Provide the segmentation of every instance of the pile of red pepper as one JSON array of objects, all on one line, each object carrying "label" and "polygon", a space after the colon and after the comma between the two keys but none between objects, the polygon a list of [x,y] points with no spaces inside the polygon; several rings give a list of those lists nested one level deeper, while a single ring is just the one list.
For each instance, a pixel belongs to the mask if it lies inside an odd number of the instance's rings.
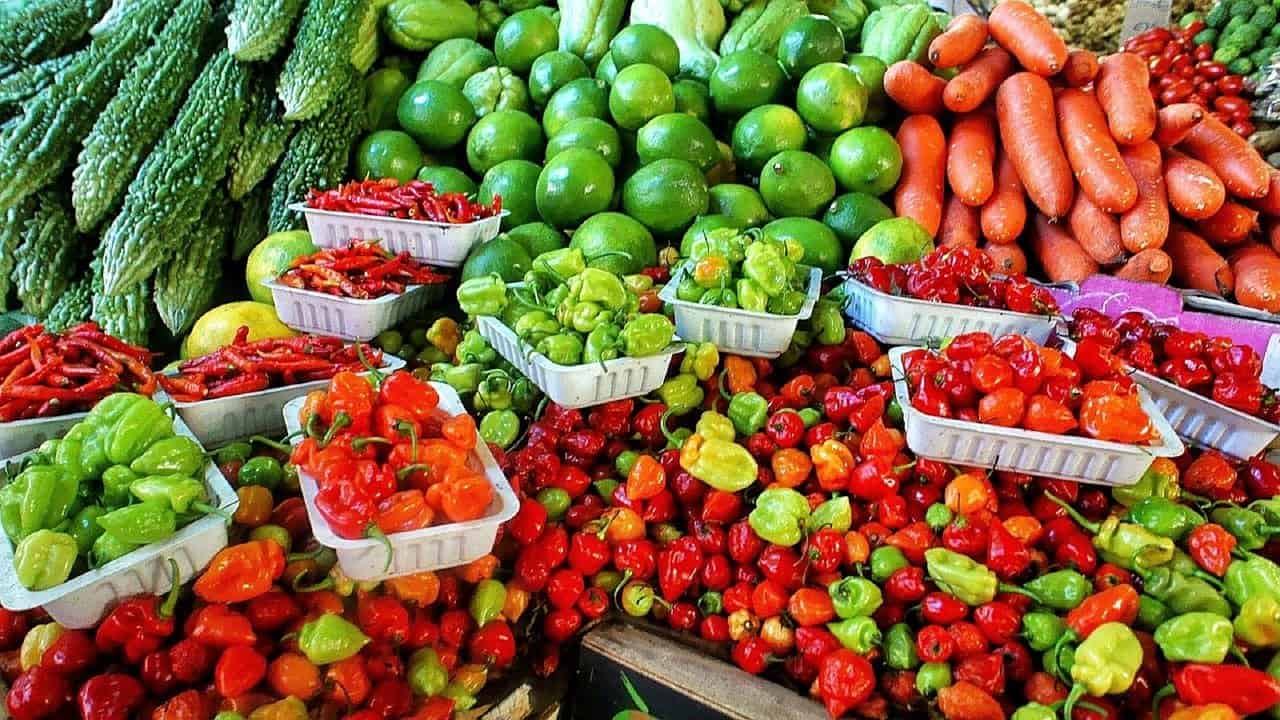
[{"label": "pile of red pepper", "polygon": [[314,209],[453,224],[465,224],[500,214],[502,210],[501,197],[495,195],[490,205],[473,201],[464,193],[456,192],[438,193],[431,183],[414,179],[402,185],[392,178],[351,181],[331,190],[310,189],[306,199],[307,206]]},{"label": "pile of red pepper", "polygon": [[884,293],[932,301],[1033,314],[1058,315],[1058,304],[1048,290],[1033,283],[1023,274],[996,276],[994,261],[989,255],[974,247],[954,246],[936,249],[918,261],[910,263],[886,264],[874,256],[863,257],[851,263],[849,269],[854,279]]},{"label": "pile of red pepper", "polygon": [[328,379],[343,371],[358,371],[368,365],[380,367],[383,361],[382,351],[362,343],[347,345],[338,338],[309,335],[248,341],[248,326],[241,326],[232,343],[207,355],[183,361],[178,367],[178,375],[158,375],[159,385],[175,400],[185,402],[227,397],[283,386]]},{"label": "pile of red pepper", "polygon": [[59,415],[88,410],[106,395],[119,390],[129,390],[150,396],[157,387],[157,375],[149,369],[155,355],[145,349],[128,344],[103,332],[93,322],[85,322],[58,334],[48,333],[40,324],[15,329],[0,341],[0,422]]},{"label": "pile of red pepper", "polygon": [[393,294],[403,293],[409,286],[447,283],[450,277],[412,259],[407,252],[393,254],[381,246],[377,240],[354,241],[346,247],[325,249],[312,254],[296,258],[278,280],[282,285],[343,297],[358,299],[373,299]]},{"label": "pile of red pepper", "polygon": [[1189,102],[1207,108],[1216,117],[1238,134],[1247,138],[1255,129],[1250,119],[1250,103],[1242,94],[1245,88],[1245,77],[1228,73],[1225,63],[1213,61],[1214,47],[1208,43],[1194,44],[1193,38],[1207,27],[1203,20],[1196,20],[1184,28],[1155,27],[1133,36],[1125,42],[1123,50],[1140,56],[1147,62],[1150,78],[1150,91],[1158,106]]}]

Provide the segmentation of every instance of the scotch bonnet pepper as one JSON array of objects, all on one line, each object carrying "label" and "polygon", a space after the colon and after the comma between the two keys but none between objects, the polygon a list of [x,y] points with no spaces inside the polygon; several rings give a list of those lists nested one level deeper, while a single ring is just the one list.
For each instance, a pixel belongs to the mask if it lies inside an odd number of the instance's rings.
[{"label": "scotch bonnet pepper", "polygon": [[1271,595],[1255,595],[1246,599],[1234,621],[1234,631],[1236,638],[1255,648],[1271,648],[1280,647],[1280,599]]},{"label": "scotch bonnet pepper", "polygon": [[469,315],[498,315],[508,303],[506,283],[498,273],[492,273],[487,275],[469,279],[460,285],[456,293],[460,310]]},{"label": "scotch bonnet pepper", "polygon": [[1173,617],[1161,624],[1154,633],[1154,639],[1166,659],[1175,662],[1222,663],[1232,647],[1233,633],[1231,621],[1213,613],[1193,612]]},{"label": "scotch bonnet pepper", "polygon": [[312,663],[319,665],[331,664],[354,656],[367,644],[371,641],[359,628],[339,615],[332,613],[326,613],[304,624],[298,634],[298,647]]},{"label": "scotch bonnet pepper", "polygon": [[748,436],[763,428],[768,414],[768,401],[761,395],[753,391],[734,394],[730,401],[727,411],[734,428],[739,435]]},{"label": "scotch bonnet pepper", "polygon": [[36,591],[48,589],[64,582],[69,578],[78,553],[77,542],[70,534],[44,529],[40,529],[27,536],[18,544],[13,556],[13,569],[17,579],[25,588]]},{"label": "scotch bonnet pepper", "polygon": [[758,472],[756,461],[744,447],[732,441],[718,438],[706,438],[695,432],[685,440],[679,454],[680,466],[696,478],[716,489],[728,492],[738,492],[752,485],[756,480]]},{"label": "scotch bonnet pepper", "polygon": [[1132,569],[1137,565],[1152,567],[1164,564],[1173,558],[1176,547],[1172,539],[1158,535],[1136,523],[1122,522],[1113,514],[1100,523],[1091,522],[1070,505],[1050,492],[1044,496],[1064,509],[1073,520],[1093,534],[1092,542],[1104,560],[1127,569]]},{"label": "scotch bonnet pepper", "polygon": [[1070,670],[1070,675],[1074,683],[1064,707],[1064,717],[1072,717],[1075,705],[1085,693],[1100,696],[1125,692],[1132,686],[1143,659],[1142,645],[1132,631],[1123,623],[1111,622],[1099,626],[1075,649],[1074,660]]},{"label": "scotch bonnet pepper", "polygon": [[[748,516],[748,522],[759,537],[768,542],[787,547],[797,545],[804,536],[804,529],[811,512],[808,501],[804,495],[790,488],[771,488],[764,491],[756,500],[756,506]],[[722,442],[718,440],[711,440],[707,442]]]},{"label": "scotch bonnet pepper", "polygon": [[866,616],[870,616],[876,612],[883,603],[883,594],[875,583],[867,579],[859,577],[846,577],[828,585],[828,591],[836,614],[843,619]]},{"label": "scotch bonnet pepper", "polygon": [[944,548],[932,548],[925,551],[926,568],[928,576],[941,590],[950,594],[971,607],[993,601],[998,591],[1009,592],[1026,595],[1039,602],[1039,598],[1033,593],[1025,589],[1000,583],[994,571],[966,556]]}]

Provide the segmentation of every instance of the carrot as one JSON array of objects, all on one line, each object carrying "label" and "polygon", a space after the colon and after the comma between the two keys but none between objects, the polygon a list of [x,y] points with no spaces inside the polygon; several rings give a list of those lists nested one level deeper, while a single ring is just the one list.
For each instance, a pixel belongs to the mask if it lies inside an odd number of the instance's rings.
[{"label": "carrot", "polygon": [[[1021,72],[1010,77],[1000,85],[996,99],[997,115],[1003,147],[1009,153],[1021,181],[1034,204],[1050,217],[1061,217],[1069,211],[1074,187],[1071,169],[1058,135],[1052,90],[1044,78],[1030,72]],[[1024,4],[1019,0],[1006,0],[996,10],[1011,4]]]},{"label": "carrot", "polygon": [[1173,265],[1172,279],[1178,286],[1226,296],[1232,295],[1234,287],[1234,273],[1225,259],[1202,237],[1180,225],[1173,225],[1163,249],[1171,258]]},{"label": "carrot", "polygon": [[1149,139],[1155,131],[1157,123],[1157,112],[1153,97],[1148,89],[1149,73],[1145,60],[1138,55],[1122,52],[1108,56],[1102,61],[1095,84],[1098,99],[1106,115],[1108,125],[1115,141],[1123,145],[1131,145]]},{"label": "carrot", "polygon": [[996,182],[994,192],[982,208],[980,214],[980,223],[983,236],[995,244],[1014,244],[1023,231],[1027,218],[1026,198],[1021,182],[1008,152],[1001,151],[996,166]]},{"label": "carrot", "polygon": [[1059,130],[1066,153],[1081,190],[1106,212],[1121,213],[1132,207],[1137,200],[1137,184],[1121,157],[1117,146],[1106,129],[1106,121],[1101,107],[1093,95],[1075,88],[1067,88],[1058,93],[1056,103]]},{"label": "carrot", "polygon": [[947,84],[945,80],[933,74],[924,66],[909,60],[902,60],[891,65],[885,73],[883,80],[885,93],[900,107],[912,114],[940,114],[943,108],[943,91]]},{"label": "carrot", "polygon": [[980,233],[978,209],[963,203],[957,195],[952,194],[948,196],[945,202],[937,243],[941,246],[977,246]]},{"label": "carrot", "polygon": [[1018,244],[1003,244],[987,243],[983,248],[984,252],[994,261],[995,272],[1007,275],[1014,274],[1025,274],[1028,268],[1027,256]]},{"label": "carrot", "polygon": [[1265,197],[1269,190],[1271,169],[1259,153],[1247,141],[1212,115],[1206,115],[1187,135],[1181,145],[1190,155],[1208,164],[1221,179],[1227,189],[1239,198],[1252,199]]},{"label": "carrot", "polygon": [[1255,205],[1263,213],[1270,216],[1280,216],[1280,170],[1272,169],[1269,173],[1269,186],[1267,194],[1261,198]]},{"label": "carrot", "polygon": [[1151,248],[1158,248],[1162,246],[1168,234],[1170,220],[1160,148],[1154,142],[1149,140],[1141,143],[1121,148],[1121,157],[1137,184],[1138,192],[1137,201],[1132,208],[1122,214],[1120,221],[1121,240],[1128,251],[1136,253]]},{"label": "carrot", "polygon": [[1178,144],[1205,115],[1205,108],[1197,103],[1177,103],[1158,109],[1157,114],[1157,123],[1154,138],[1161,146],[1170,147]]},{"label": "carrot", "polygon": [[1077,283],[1098,272],[1099,266],[1084,250],[1079,243],[1059,226],[1051,221],[1043,214],[1037,213],[1034,219],[1031,240],[1031,250],[1039,262],[1049,280],[1055,282],[1068,281]]},{"label": "carrot", "polygon": [[1167,283],[1172,272],[1173,263],[1169,255],[1160,249],[1150,248],[1141,251],[1134,255],[1121,267],[1113,273],[1116,277],[1128,280],[1151,282],[1161,284]]},{"label": "carrot", "polygon": [[932,115],[911,115],[902,122],[896,136],[903,158],[901,177],[894,196],[896,215],[914,218],[932,236],[936,236],[941,221],[946,175],[946,140],[940,125]]},{"label": "carrot", "polygon": [[1174,150],[1167,150],[1164,159],[1164,173],[1169,204],[1180,216],[1196,220],[1206,219],[1216,213],[1225,201],[1226,191],[1223,182],[1208,165]]},{"label": "carrot", "polygon": [[1015,69],[1014,59],[1009,53],[998,47],[990,47],[981,51],[978,56],[968,63],[946,84],[943,94],[943,102],[948,109],[954,112],[970,112],[982,105],[1000,85]]},{"label": "carrot", "polygon": [[1280,312],[1280,256],[1267,245],[1255,244],[1238,250],[1228,259],[1235,276],[1235,298],[1241,305],[1265,310],[1269,312]]},{"label": "carrot", "polygon": [[1252,231],[1258,229],[1258,211],[1228,199],[1216,214],[1197,223],[1197,230],[1210,242],[1219,246],[1229,246],[1238,245],[1248,237]]},{"label": "carrot", "polygon": [[988,38],[987,22],[978,15],[970,14],[956,15],[948,24],[944,32],[932,40],[928,49],[928,58],[933,66],[939,68],[957,67],[972,60],[983,48]]},{"label": "carrot", "polygon": [[1125,251],[1121,239],[1120,225],[1115,216],[1101,209],[1085,193],[1077,193],[1067,219],[1069,229],[1085,251],[1094,261],[1103,266],[1114,265],[1124,259]]},{"label": "carrot", "polygon": [[1024,68],[1038,75],[1047,77],[1057,74],[1065,66],[1068,54],[1068,47],[1046,18],[1027,3],[1020,0],[1006,0],[997,5],[988,17],[988,28],[991,36],[999,45],[1013,54]]},{"label": "carrot", "polygon": [[1089,50],[1077,49],[1069,52],[1062,73],[1062,78],[1068,87],[1082,87],[1093,81],[1099,70],[1099,63],[1095,54]]},{"label": "carrot", "polygon": [[991,196],[994,190],[995,136],[994,119],[986,112],[975,112],[957,117],[952,128],[948,146],[947,175],[951,189],[965,204],[976,207],[983,205]]}]

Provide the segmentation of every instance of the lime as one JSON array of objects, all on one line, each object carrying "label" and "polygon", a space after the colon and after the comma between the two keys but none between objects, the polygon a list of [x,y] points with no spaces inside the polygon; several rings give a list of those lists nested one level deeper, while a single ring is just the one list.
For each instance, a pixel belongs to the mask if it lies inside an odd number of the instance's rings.
[{"label": "lime", "polygon": [[525,246],[505,234],[501,234],[472,249],[462,267],[459,277],[460,282],[497,272],[507,282],[516,282],[521,280],[532,264],[532,258]]},{"label": "lime", "polygon": [[732,218],[743,227],[754,227],[765,224],[770,218],[763,200],[758,191],[749,186],[731,183],[722,183],[709,188],[709,213],[725,215]]},{"label": "lime", "polygon": [[466,152],[467,159],[474,173],[484,173],[499,163],[511,159],[535,160],[541,157],[543,146],[542,132],[536,120],[524,112],[512,110],[498,110],[483,117],[474,125],[467,139]]},{"label": "lime", "polygon": [[431,183],[438,192],[458,192],[471,196],[476,194],[478,190],[477,184],[464,172],[460,169],[449,165],[424,166],[418,173],[417,179]]},{"label": "lime", "polygon": [[710,123],[712,114],[710,93],[707,84],[697,80],[685,78],[677,80],[673,85],[673,90],[675,101],[675,111],[687,114],[697,118],[704,123]]},{"label": "lime", "polygon": [[876,223],[893,217],[893,211],[875,196],[860,192],[853,192],[837,196],[833,201],[823,216],[823,222],[832,229],[847,250],[851,250],[858,238]]},{"label": "lime", "polygon": [[501,196],[503,209],[508,213],[502,218],[502,229],[508,229],[538,219],[535,190],[541,167],[533,162],[521,159],[511,159],[497,164],[486,172],[478,189],[477,201],[490,204],[495,196]]},{"label": "lime", "polygon": [[868,93],[852,70],[842,63],[831,62],[817,65],[804,74],[796,90],[796,106],[801,117],[819,133],[835,134],[856,126],[862,122],[868,102]]},{"label": "lime", "polygon": [[515,227],[506,233],[508,237],[522,244],[526,249],[531,257],[536,257],[545,252],[566,247],[569,242],[563,233],[544,222],[530,222]]},{"label": "lime", "polygon": [[615,183],[611,166],[598,152],[584,148],[569,148],[552,157],[543,168],[537,180],[536,203],[538,211],[544,221],[556,227],[573,227],[586,217],[607,210],[612,199]]},{"label": "lime", "polygon": [[584,61],[572,53],[559,50],[543,54],[534,61],[529,72],[528,91],[534,103],[540,107],[545,106],[555,92],[572,80],[590,77],[590,72]]},{"label": "lime", "polygon": [[822,210],[830,201],[835,193],[835,180],[830,169],[821,159],[811,153],[795,150],[788,150],[779,153],[769,160],[760,175],[760,191],[767,208],[775,217],[812,217]]},{"label": "lime", "polygon": [[580,117],[609,118],[608,97],[607,86],[601,81],[589,78],[582,78],[568,82],[552,95],[545,108],[542,119],[542,126],[548,137],[554,136],[570,120]]},{"label": "lime", "polygon": [[647,24],[634,24],[624,28],[614,37],[609,46],[614,65],[618,71],[635,64],[650,64],[659,68],[670,77],[674,77],[679,71],[680,54],[677,44],[667,32],[658,26]]},{"label": "lime", "polygon": [[412,179],[423,164],[423,155],[413,138],[403,131],[395,130],[380,130],[369,134],[360,143],[355,154],[355,174],[357,178],[393,178],[403,183]]},{"label": "lime", "polygon": [[661,159],[640,168],[624,184],[622,195],[623,206],[626,212],[656,233],[667,234],[682,231],[696,216],[707,213],[709,198],[705,178],[701,170],[687,161],[675,159]]},{"label": "lime", "polygon": [[734,218],[719,214],[699,215],[685,232],[682,237],[680,244],[680,256],[685,257],[692,255],[691,243],[702,234],[723,228],[728,228],[736,230],[741,230],[743,226]]},{"label": "lime", "polygon": [[452,38],[441,43],[432,49],[420,66],[417,75],[417,80],[437,80],[461,89],[466,80],[473,75],[498,63],[493,52],[474,40],[466,38]]},{"label": "lime", "polygon": [[868,126],[851,129],[838,136],[831,147],[829,162],[832,170],[840,183],[846,190],[879,196],[891,190],[898,182],[902,167],[902,155],[894,138],[885,130],[879,127]]},{"label": "lime", "polygon": [[794,20],[783,32],[778,44],[777,59],[789,77],[796,78],[800,77],[810,69],[822,63],[841,61],[845,52],[845,41],[842,32],[836,24],[826,16],[816,15],[808,15]]},{"label": "lime", "polygon": [[807,135],[803,120],[794,110],[783,105],[769,104],[752,109],[739,119],[732,132],[732,154],[739,164],[754,174],[759,174],[768,160],[783,150],[799,150],[804,148]]},{"label": "lime", "polygon": [[845,255],[842,245],[832,230],[822,223],[814,219],[805,217],[790,217],[774,220],[762,228],[763,236],[779,241],[795,240],[804,248],[804,256],[800,262],[807,265],[820,268],[826,273],[833,273],[841,269]]},{"label": "lime", "polygon": [[614,169],[621,163],[622,155],[621,139],[616,129],[606,121],[592,117],[581,117],[572,119],[547,141],[545,157],[550,158],[569,148],[578,147],[592,150],[600,154]]},{"label": "lime", "polygon": [[927,230],[910,217],[895,217],[878,222],[866,231],[856,242],[849,258],[850,262],[863,257],[874,256],[887,264],[915,262],[934,249],[933,241]]},{"label": "lime", "polygon": [[493,40],[493,49],[499,63],[522,75],[527,74],[536,58],[543,54],[557,49],[559,42],[558,29],[554,20],[546,13],[538,9],[527,9],[512,14],[502,22]]},{"label": "lime", "polygon": [[258,302],[274,306],[271,290],[262,284],[264,280],[274,279],[284,272],[295,258],[317,252],[308,232],[301,230],[279,232],[269,235],[258,243],[248,255],[245,266],[245,281],[251,298]]},{"label": "lime", "polygon": [[620,70],[609,93],[608,104],[609,110],[616,124],[623,129],[636,130],[656,116],[674,111],[675,107],[673,88],[667,75],[658,67],[650,64],[635,64]]},{"label": "lime", "polygon": [[871,55],[855,54],[846,57],[845,62],[855,74],[868,92],[868,103],[864,121],[871,123],[877,122],[888,114],[891,104],[883,88],[883,79],[888,67],[881,59]]},{"label": "lime", "polygon": [[397,118],[400,125],[426,150],[441,150],[453,147],[462,141],[476,120],[475,108],[461,90],[444,82],[429,80],[416,82],[402,95],[397,107]]},{"label": "lime", "polygon": [[755,50],[739,50],[722,57],[711,76],[709,86],[710,96],[717,111],[725,115],[738,116],[752,109],[775,101],[781,95],[785,81],[783,69],[773,57]]},{"label": "lime", "polygon": [[247,340],[252,342],[260,339],[293,337],[298,334],[280,321],[272,305],[253,301],[239,301],[221,305],[208,310],[196,320],[181,348],[181,357],[185,359],[206,355],[232,343],[242,326],[249,328]]},{"label": "lime", "polygon": [[572,235],[569,247],[581,249],[587,259],[589,266],[608,270],[621,275],[633,274],[657,264],[657,251],[652,234],[634,218],[618,212],[605,212],[594,215],[583,222]]},{"label": "lime", "polygon": [[708,171],[720,162],[721,158],[716,139],[710,128],[693,116],[681,113],[667,113],[654,118],[638,130],[636,141],[636,151],[641,163],[646,164],[664,158],[675,158],[689,161],[704,171]]}]

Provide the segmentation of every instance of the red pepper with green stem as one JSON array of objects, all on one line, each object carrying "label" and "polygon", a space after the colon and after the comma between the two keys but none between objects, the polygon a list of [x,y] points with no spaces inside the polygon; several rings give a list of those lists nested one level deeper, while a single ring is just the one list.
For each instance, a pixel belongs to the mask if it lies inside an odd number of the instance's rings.
[{"label": "red pepper with green stem", "polygon": [[96,629],[94,639],[98,650],[105,653],[122,651],[129,664],[137,664],[149,653],[159,648],[163,641],[174,633],[176,624],[173,616],[181,588],[176,560],[170,559],[173,581],[168,595],[163,601],[156,595],[137,596],[126,600],[115,607]]}]

